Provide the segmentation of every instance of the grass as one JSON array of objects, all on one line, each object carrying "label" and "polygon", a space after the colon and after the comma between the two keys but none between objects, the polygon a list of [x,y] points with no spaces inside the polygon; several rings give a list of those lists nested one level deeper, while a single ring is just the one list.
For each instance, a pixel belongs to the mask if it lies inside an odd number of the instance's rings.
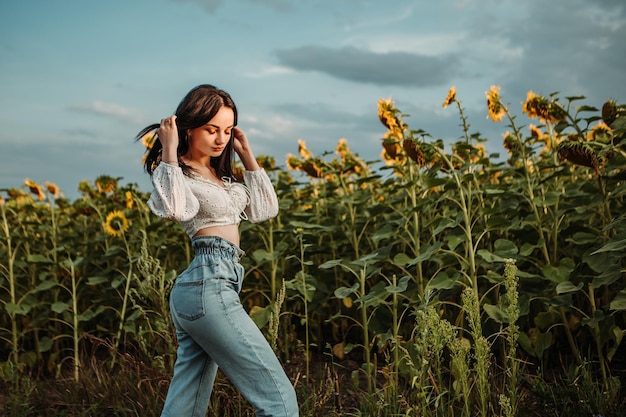
[{"label": "grass", "polygon": [[[84,361],[79,380],[75,380],[71,367],[57,377],[34,378],[4,369],[0,383],[0,408],[6,417],[28,417],[43,416],[52,417],[159,416],[171,375],[147,365],[140,357],[127,354],[119,355],[114,373],[110,371],[110,363],[97,357],[108,358],[96,345],[88,360]],[[377,387],[374,395],[368,397],[365,381],[354,380],[360,368],[358,355],[352,360],[349,356],[341,361],[330,360],[329,355],[311,355],[309,381],[305,380],[304,354],[300,351],[284,366],[297,390],[302,417],[329,417],[414,416],[409,403],[414,394],[401,387],[397,392],[385,383],[384,375],[379,375]],[[601,385],[593,381],[589,367],[572,370],[571,380],[556,380],[525,374],[520,389],[520,402],[517,416],[523,417],[615,417],[626,416],[626,411],[621,405],[626,398],[619,390],[612,393],[602,392]],[[208,413],[208,417],[253,417],[254,413],[247,401],[238,393],[225,376],[219,372]],[[463,415],[462,403],[460,402],[445,415],[452,417]],[[480,411],[473,410],[473,416]]]}]

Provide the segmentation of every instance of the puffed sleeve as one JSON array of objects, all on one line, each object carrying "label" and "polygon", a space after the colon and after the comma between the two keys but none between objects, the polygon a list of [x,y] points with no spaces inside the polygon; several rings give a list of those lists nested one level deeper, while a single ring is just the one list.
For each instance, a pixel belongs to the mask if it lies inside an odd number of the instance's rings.
[{"label": "puffed sleeve", "polygon": [[152,175],[153,191],[147,203],[153,213],[157,216],[176,221],[187,221],[194,217],[198,212],[199,208],[199,202],[187,185],[181,168],[162,162],[153,170]]},{"label": "puffed sleeve", "polygon": [[275,217],[278,213],[279,208],[277,196],[272,183],[266,172],[262,169],[251,171],[246,170],[244,173],[244,182],[249,190],[250,196],[250,202],[245,211],[250,221],[254,223],[258,223]]}]

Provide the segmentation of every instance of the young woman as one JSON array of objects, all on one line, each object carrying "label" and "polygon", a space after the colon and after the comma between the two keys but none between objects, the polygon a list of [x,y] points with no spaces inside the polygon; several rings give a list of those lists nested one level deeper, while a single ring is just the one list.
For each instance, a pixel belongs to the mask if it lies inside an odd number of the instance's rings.
[{"label": "young woman", "polygon": [[[278,201],[270,179],[257,163],[245,134],[237,125],[237,109],[231,97],[225,92],[210,85],[200,85],[189,92],[180,103],[175,114],[145,128],[138,134],[137,139],[156,129],[157,139],[146,157],[145,166],[155,187],[147,204],[156,215],[178,222],[190,237],[195,254],[192,264],[177,277],[170,295],[170,309],[178,340],[177,360],[161,417],[205,417],[218,366],[255,409],[256,416],[291,417],[299,416],[295,391],[276,356],[263,335],[245,311],[239,299],[244,272],[239,260],[245,254],[239,247],[238,225],[242,219],[260,223],[277,215]],[[237,153],[245,168],[243,184],[235,181],[232,171],[233,151]]]}]

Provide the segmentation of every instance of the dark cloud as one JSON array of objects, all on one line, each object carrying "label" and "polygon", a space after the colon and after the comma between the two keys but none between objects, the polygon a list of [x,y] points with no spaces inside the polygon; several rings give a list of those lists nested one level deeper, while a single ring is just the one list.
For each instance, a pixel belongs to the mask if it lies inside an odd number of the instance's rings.
[{"label": "dark cloud", "polygon": [[280,114],[287,116],[291,115],[295,118],[322,125],[349,126],[363,125],[372,120],[373,116],[376,122],[376,103],[372,103],[372,113],[366,116],[362,114],[355,114],[338,109],[323,103],[283,103],[272,108]]},{"label": "dark cloud", "polygon": [[590,100],[584,104],[599,106],[609,95],[616,95],[618,100],[623,100],[626,95],[625,83],[616,84],[609,80],[618,80],[623,77],[623,70],[626,66],[626,45],[623,41],[626,37],[626,24],[623,18],[624,9],[620,2],[607,0],[598,3],[564,0],[541,2],[541,12],[528,19],[521,25],[509,25],[500,32],[510,40],[511,45],[521,47],[524,53],[519,65],[510,67],[507,83],[516,95],[524,94],[529,89],[541,94],[559,92],[561,97],[583,95]]},{"label": "dark cloud", "polygon": [[622,0],[599,0],[598,2],[600,6],[608,7],[610,9],[609,11],[618,13],[622,15],[626,13],[626,9],[624,6],[624,1]]},{"label": "dark cloud", "polygon": [[275,52],[280,64],[299,71],[318,71],[339,79],[360,83],[417,87],[424,87],[442,85],[448,83],[460,67],[458,57],[445,56],[441,57],[402,52],[377,53],[352,47],[346,47],[337,49],[317,46],[304,46],[299,48],[288,50],[279,50]]}]

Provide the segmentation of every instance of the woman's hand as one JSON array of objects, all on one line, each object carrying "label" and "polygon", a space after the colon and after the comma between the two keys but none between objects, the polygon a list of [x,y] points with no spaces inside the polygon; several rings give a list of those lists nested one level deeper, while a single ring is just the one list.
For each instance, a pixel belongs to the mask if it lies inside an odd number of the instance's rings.
[{"label": "woman's hand", "polygon": [[260,168],[254,156],[246,135],[243,130],[236,126],[233,129],[233,147],[235,151],[238,155],[244,166],[248,170],[257,170]]},{"label": "woman's hand", "polygon": [[162,148],[161,160],[169,164],[177,164],[178,160],[177,150],[179,141],[177,125],[176,124],[176,115],[173,115],[167,118],[162,119],[159,127],[157,131],[157,135],[160,142],[161,142]]},{"label": "woman's hand", "polygon": [[173,115],[167,118],[162,119],[159,127],[157,131],[158,138],[162,145],[163,149],[177,149],[178,145],[178,131],[176,123],[176,117],[177,116]]},{"label": "woman's hand", "polygon": [[233,147],[237,154],[241,157],[242,153],[248,152],[250,149],[249,143],[246,134],[238,127],[236,125],[233,129]]}]

